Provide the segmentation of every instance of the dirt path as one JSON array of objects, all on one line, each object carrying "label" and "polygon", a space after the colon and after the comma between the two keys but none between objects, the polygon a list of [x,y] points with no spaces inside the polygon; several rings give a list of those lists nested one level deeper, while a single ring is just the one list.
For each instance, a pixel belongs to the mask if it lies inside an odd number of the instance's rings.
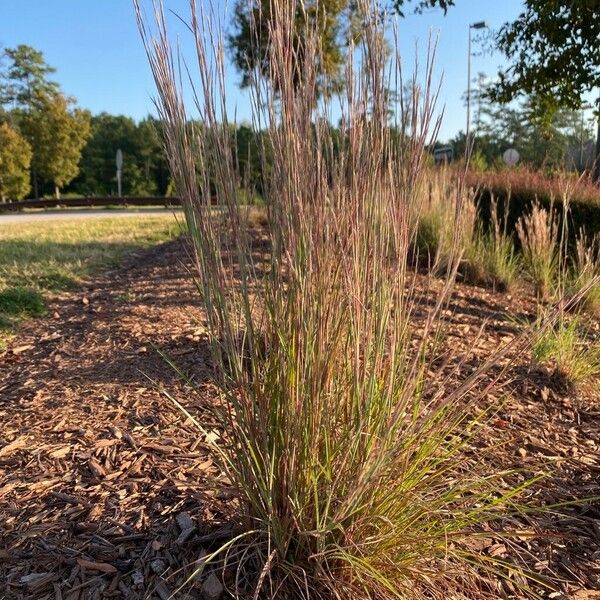
[{"label": "dirt path", "polygon": [[[195,569],[190,563],[204,555],[215,542],[215,531],[228,522],[230,495],[201,436],[156,386],[162,386],[198,415],[206,429],[213,427],[205,409],[212,396],[208,351],[197,296],[180,258],[187,256],[180,241],[174,241],[137,256],[124,269],[95,278],[85,289],[52,302],[48,318],[28,322],[0,361],[0,599],[34,599],[168,598]],[[575,398],[559,392],[544,373],[528,374],[522,364],[513,374],[520,382],[493,425],[509,440],[497,453],[497,463],[535,473],[545,459],[553,461],[554,474],[540,493],[548,503],[600,494],[600,399],[591,390]],[[542,518],[520,517],[519,525],[553,534],[541,543],[525,537],[515,543],[528,554],[528,564],[543,576],[553,574],[564,579],[548,598],[600,599],[600,505],[564,507]],[[490,321],[491,332],[483,338],[482,356],[505,336],[514,334],[514,325],[506,318],[506,309],[528,315],[533,301],[461,285],[452,307],[453,339],[457,348],[471,349],[483,317]],[[154,348],[161,348],[194,378],[202,393],[194,399]],[[189,592],[188,598],[202,598],[203,578]],[[481,550],[502,557],[510,551],[491,545]],[[518,590],[508,588],[505,597],[519,597]]]},{"label": "dirt path", "polygon": [[[96,279],[85,289],[50,305],[50,319],[28,322],[2,359],[0,378],[0,598],[55,598],[98,598],[109,589],[114,594],[102,597],[140,598],[158,582],[161,574],[186,555],[186,561],[197,559],[205,527],[219,525],[223,508],[216,498],[215,470],[205,445],[194,429],[147,378],[167,387],[174,397],[188,392],[152,346],[161,347],[202,386],[208,372],[201,317],[195,292],[180,260],[183,254],[180,240],[145,253],[129,267]],[[176,518],[197,528],[185,535],[196,538],[193,546],[185,545]],[[174,589],[179,577],[164,586]],[[92,567],[81,559],[106,565]]]}]

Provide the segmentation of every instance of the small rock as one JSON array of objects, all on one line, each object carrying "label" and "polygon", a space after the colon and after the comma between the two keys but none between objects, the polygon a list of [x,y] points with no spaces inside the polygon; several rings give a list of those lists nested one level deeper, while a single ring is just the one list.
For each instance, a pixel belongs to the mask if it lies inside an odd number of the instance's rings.
[{"label": "small rock", "polygon": [[144,575],[142,571],[138,570],[136,570],[131,574],[132,581],[135,586],[142,586],[144,583]]},{"label": "small rock", "polygon": [[194,533],[195,531],[195,527],[189,527],[191,528],[184,529],[180,534],[176,540],[175,544],[182,544],[188,540]]},{"label": "small rock", "polygon": [[214,573],[211,573],[207,579],[204,582],[202,586],[202,591],[203,595],[206,600],[218,600],[222,597],[224,590],[223,585]]},{"label": "small rock", "polygon": [[517,452],[520,457],[525,458],[527,455],[527,451],[525,448],[521,447],[519,448],[518,448]]},{"label": "small rock", "polygon": [[160,558],[155,558],[157,559],[152,560],[150,564],[150,566],[153,572],[158,575],[162,574],[166,569],[166,564],[164,560]]},{"label": "small rock", "polygon": [[177,515],[176,520],[182,532],[191,529],[195,529],[195,525],[188,512],[182,512]]}]

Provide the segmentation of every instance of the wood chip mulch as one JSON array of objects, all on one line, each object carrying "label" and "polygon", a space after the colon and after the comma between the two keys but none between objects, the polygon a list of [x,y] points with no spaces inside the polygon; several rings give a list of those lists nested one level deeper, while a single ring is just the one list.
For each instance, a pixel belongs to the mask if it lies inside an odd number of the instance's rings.
[{"label": "wood chip mulch", "polygon": [[[93,278],[84,288],[51,301],[47,318],[27,321],[0,360],[0,600],[27,599],[39,600],[217,598],[223,593],[218,577],[209,571],[195,577],[196,564],[227,534],[235,501],[209,450],[209,443],[161,391],[162,387],[198,416],[210,436],[214,426],[205,407],[215,395],[210,382],[210,359],[199,301],[188,271],[181,239],[131,257],[122,269]],[[600,496],[600,395],[597,384],[575,393],[566,391],[547,372],[533,371],[523,364],[509,374],[517,384],[493,423],[503,439],[494,461],[533,474],[551,462],[553,475],[537,488],[544,504]],[[525,535],[516,542],[529,566],[543,577],[554,577],[553,587],[541,593],[547,598],[600,599],[600,502],[586,501],[538,516],[521,516],[517,527],[544,533],[539,540]],[[454,346],[483,355],[516,332],[513,316],[532,317],[535,303],[525,291],[509,295],[460,284],[450,309]],[[194,397],[157,350],[171,357],[192,378],[201,393]],[[480,549],[494,557],[510,556],[512,550],[497,543]],[[518,589],[507,587],[501,597],[519,597]],[[478,335],[482,320],[488,320],[487,334]]]}]

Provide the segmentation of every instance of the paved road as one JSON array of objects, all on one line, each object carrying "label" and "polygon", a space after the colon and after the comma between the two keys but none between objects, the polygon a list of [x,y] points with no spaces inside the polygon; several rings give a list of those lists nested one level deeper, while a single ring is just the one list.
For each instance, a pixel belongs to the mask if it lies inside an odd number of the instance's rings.
[{"label": "paved road", "polygon": [[150,216],[175,214],[181,214],[181,209],[147,208],[136,210],[121,210],[113,209],[107,210],[95,209],[63,210],[34,212],[18,213],[13,214],[9,213],[0,213],[0,226],[4,224],[34,222],[55,220],[93,219],[123,217]]}]

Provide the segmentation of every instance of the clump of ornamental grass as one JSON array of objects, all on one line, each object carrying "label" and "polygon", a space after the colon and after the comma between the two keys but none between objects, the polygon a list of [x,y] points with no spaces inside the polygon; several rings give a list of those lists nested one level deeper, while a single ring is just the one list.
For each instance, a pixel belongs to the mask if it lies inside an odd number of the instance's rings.
[{"label": "clump of ornamental grass", "polygon": [[533,284],[536,295],[543,300],[547,300],[553,292],[557,282],[560,260],[560,253],[559,226],[557,217],[552,210],[548,211],[537,202],[533,205],[530,213],[519,218],[516,227],[518,237],[522,250],[525,268],[529,277]]},{"label": "clump of ornamental grass", "polygon": [[542,316],[534,326],[534,342],[532,348],[532,356],[535,363],[540,364],[547,364],[553,367],[554,373],[569,386],[576,387],[600,375],[600,341],[585,323],[584,319],[579,315],[571,316],[561,315],[552,326],[545,325],[546,318]]},{"label": "clump of ornamental grass", "polygon": [[[239,533],[208,558],[236,571],[231,594],[256,598],[389,598],[498,597],[494,574],[522,572],[477,554],[475,548],[485,525],[515,510],[515,499],[522,488],[508,489],[500,482],[506,473],[491,472],[464,452],[487,414],[475,409],[486,393],[479,385],[486,370],[497,364],[503,349],[480,368],[460,378],[446,370],[433,341],[444,328],[444,313],[461,258],[460,235],[453,235],[442,284],[431,302],[422,301],[407,257],[415,241],[412,228],[423,169],[423,152],[436,128],[431,51],[423,85],[416,85],[407,131],[392,137],[388,121],[389,87],[394,80],[402,84],[396,53],[389,63],[378,6],[361,0],[358,4],[363,27],[359,44],[349,48],[341,123],[335,145],[329,119],[331,100],[318,94],[319,43],[310,19],[299,19],[297,2],[272,2],[272,25],[268,27],[268,69],[256,72],[252,87],[255,127],[265,132],[272,158],[264,190],[269,248],[268,264],[257,267],[251,236],[238,201],[240,180],[232,155],[226,103],[222,31],[191,3],[190,31],[194,34],[199,81],[194,96],[201,126],[190,131],[180,78],[183,61],[173,56],[162,11],[157,12],[157,31],[152,38],[138,9],[139,22],[158,90],[158,107],[165,124],[166,146],[175,186],[184,204],[213,351],[220,401],[214,410],[222,436],[214,451],[240,497]],[[451,220],[455,231],[460,231],[465,194],[459,188]],[[209,200],[214,192],[223,208],[218,220]],[[298,22],[306,26],[298,37]]]},{"label": "clump of ornamental grass", "polygon": [[593,236],[588,235],[584,230],[580,230],[576,236],[575,247],[570,268],[567,275],[566,290],[569,297],[579,297],[578,306],[590,314],[596,316],[600,316],[600,233]]},{"label": "clump of ornamental grass", "polygon": [[519,256],[516,251],[513,236],[507,231],[508,217],[508,202],[506,203],[505,212],[502,221],[499,216],[497,202],[493,198],[490,205],[490,227],[486,229],[480,225],[473,238],[471,245],[467,247],[465,266],[465,272],[466,278],[474,282],[489,285],[501,291],[509,291],[517,281],[521,267]]},{"label": "clump of ornamental grass", "polygon": [[412,202],[417,214],[414,219],[416,232],[416,251],[421,263],[426,263],[431,272],[437,275],[445,275],[453,264],[457,250],[465,256],[472,245],[476,228],[476,215],[475,192],[452,179],[446,169],[428,178],[419,191],[420,201]]}]

